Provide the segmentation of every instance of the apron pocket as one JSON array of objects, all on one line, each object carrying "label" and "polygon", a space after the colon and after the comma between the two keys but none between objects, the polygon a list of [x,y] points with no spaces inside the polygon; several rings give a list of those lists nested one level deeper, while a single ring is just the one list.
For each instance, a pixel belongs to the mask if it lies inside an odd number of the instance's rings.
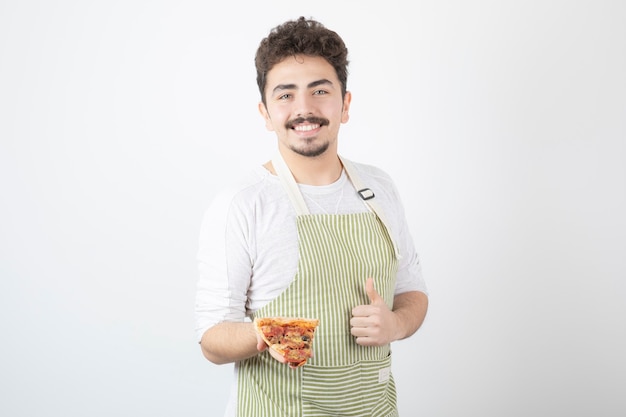
[{"label": "apron pocket", "polygon": [[335,367],[324,367],[307,364],[302,369],[302,404],[303,416],[310,417],[350,416],[357,417],[371,416],[376,417],[397,415],[395,385],[391,371],[391,355],[381,361],[364,361],[345,366]]}]

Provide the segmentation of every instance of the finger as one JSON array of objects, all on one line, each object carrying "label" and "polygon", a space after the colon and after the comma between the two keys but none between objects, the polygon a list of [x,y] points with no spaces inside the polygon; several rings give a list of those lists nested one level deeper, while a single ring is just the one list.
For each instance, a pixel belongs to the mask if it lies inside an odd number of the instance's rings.
[{"label": "finger", "polygon": [[374,339],[370,337],[365,336],[363,337],[356,337],[355,341],[358,345],[365,346],[375,346],[377,345]]},{"label": "finger", "polygon": [[382,298],[375,289],[374,282],[373,278],[369,278],[366,280],[365,289],[367,294],[372,304],[383,302]]},{"label": "finger", "polygon": [[369,336],[369,329],[364,327],[354,327],[350,329],[350,331],[351,335],[358,338],[358,337],[362,337]]},{"label": "finger", "polygon": [[377,310],[369,305],[363,305],[355,307],[352,310],[352,314],[353,318],[356,317],[367,317],[375,313]]},{"label": "finger", "polygon": [[268,351],[272,357],[276,360],[281,363],[287,363],[287,359],[272,347],[269,347]]},{"label": "finger", "polygon": [[351,327],[364,328],[369,326],[370,324],[369,316],[368,314],[364,314],[359,316],[356,315],[351,318],[349,323]]},{"label": "finger", "polygon": [[268,346],[267,344],[259,334],[258,333],[256,334],[257,338],[257,350],[260,352],[264,351]]}]

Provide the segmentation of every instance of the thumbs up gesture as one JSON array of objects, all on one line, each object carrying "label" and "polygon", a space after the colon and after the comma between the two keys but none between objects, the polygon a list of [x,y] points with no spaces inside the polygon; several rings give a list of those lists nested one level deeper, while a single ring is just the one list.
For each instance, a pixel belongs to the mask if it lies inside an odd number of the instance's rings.
[{"label": "thumbs up gesture", "polygon": [[398,339],[395,336],[400,326],[399,319],[394,312],[389,309],[383,298],[379,295],[374,286],[374,282],[372,278],[367,278],[365,285],[365,290],[370,300],[370,304],[357,306],[352,309],[352,317],[350,321],[351,330],[351,334],[356,337],[356,343],[365,346],[381,346]]}]

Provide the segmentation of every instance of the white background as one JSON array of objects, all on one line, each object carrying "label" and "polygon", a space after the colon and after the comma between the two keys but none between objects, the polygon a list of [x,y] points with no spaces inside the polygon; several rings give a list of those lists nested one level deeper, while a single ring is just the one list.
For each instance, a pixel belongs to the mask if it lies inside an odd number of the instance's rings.
[{"label": "white background", "polygon": [[382,166],[395,178],[402,193],[431,295],[431,306],[425,325],[413,338],[394,344],[394,365],[402,417],[508,416],[626,416],[626,38],[626,4],[622,1],[315,1],[74,1],[0,1],[0,416],[221,416],[226,402],[231,366],[214,366],[202,358],[194,335],[195,255],[201,215],[225,177],[268,160],[276,145],[258,113],[253,56],[259,41],[275,24],[303,15],[316,18],[343,36],[350,50],[351,121],[341,129],[340,152],[349,158]]}]

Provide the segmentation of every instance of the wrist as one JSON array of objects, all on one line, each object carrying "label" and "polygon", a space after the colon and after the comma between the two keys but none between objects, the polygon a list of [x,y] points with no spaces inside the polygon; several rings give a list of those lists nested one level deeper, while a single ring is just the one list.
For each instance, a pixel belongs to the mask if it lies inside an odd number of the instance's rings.
[{"label": "wrist", "polygon": [[390,343],[400,339],[404,338],[404,331],[405,333],[404,327],[403,318],[401,314],[397,312],[391,311],[394,319],[394,324],[392,327],[393,331],[392,331]]}]

